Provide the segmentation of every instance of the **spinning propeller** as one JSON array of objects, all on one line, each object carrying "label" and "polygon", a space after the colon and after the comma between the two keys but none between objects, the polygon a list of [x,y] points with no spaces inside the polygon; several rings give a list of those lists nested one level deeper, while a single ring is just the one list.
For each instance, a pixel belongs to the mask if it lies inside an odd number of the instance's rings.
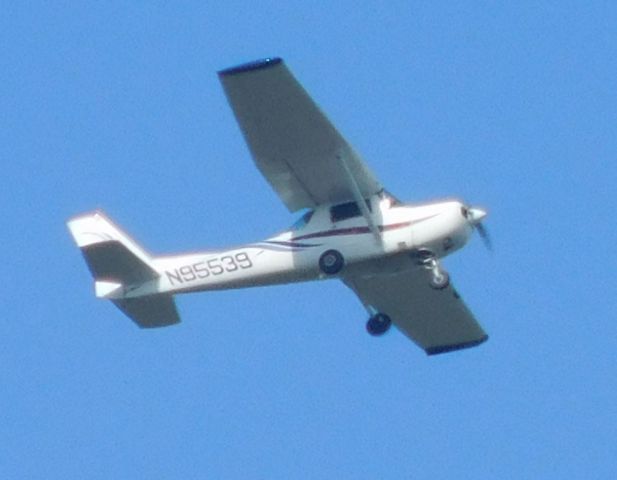
[{"label": "spinning propeller", "polygon": [[487,216],[487,212],[485,210],[478,208],[463,207],[463,214],[473,228],[477,231],[483,242],[488,251],[492,251],[493,250],[491,238],[488,231],[482,223],[482,220]]}]

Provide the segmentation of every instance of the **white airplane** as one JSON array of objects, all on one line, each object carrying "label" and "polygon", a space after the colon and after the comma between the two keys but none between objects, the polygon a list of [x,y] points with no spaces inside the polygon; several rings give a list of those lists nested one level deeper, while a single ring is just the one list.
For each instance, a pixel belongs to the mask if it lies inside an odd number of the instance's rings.
[{"label": "white airplane", "polygon": [[372,335],[382,335],[393,324],[430,355],[476,346],[488,338],[452,285],[439,260],[465,246],[475,228],[489,245],[481,220],[487,215],[483,209],[469,207],[458,201],[445,201],[415,205],[402,203],[387,192],[359,156],[340,134],[293,76],[280,58],[268,58],[220,71],[219,77],[256,165],[290,211],[304,210],[299,220],[283,232],[262,241],[228,249],[187,254],[156,256],[150,254],[99,211],[78,216],[68,221],[68,226],[94,278],[96,297],[110,300],[140,327],[162,327],[180,322],[173,298],[174,294],[336,278],[342,280],[358,297],[368,312],[367,330]]}]

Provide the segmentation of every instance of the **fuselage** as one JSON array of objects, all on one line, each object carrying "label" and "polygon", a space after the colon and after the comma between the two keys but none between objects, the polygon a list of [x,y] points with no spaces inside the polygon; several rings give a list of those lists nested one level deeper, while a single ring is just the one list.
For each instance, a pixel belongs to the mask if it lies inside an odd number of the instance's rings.
[{"label": "fuselage", "polygon": [[335,250],[341,253],[345,262],[345,270],[374,259],[385,258],[396,260],[397,256],[409,257],[418,252],[428,252],[439,259],[463,247],[470,236],[472,228],[463,213],[463,205],[457,201],[446,201],[416,205],[399,203],[389,196],[380,195],[366,200],[373,223],[379,232],[379,236],[372,231],[355,202],[323,206],[307,212],[290,228],[265,240],[228,249],[153,258],[153,266],[161,273],[159,277],[125,292],[124,297],[134,297],[158,293],[176,293],[228,289],[306,281],[332,277],[323,273],[318,266],[320,256],[327,250]]}]

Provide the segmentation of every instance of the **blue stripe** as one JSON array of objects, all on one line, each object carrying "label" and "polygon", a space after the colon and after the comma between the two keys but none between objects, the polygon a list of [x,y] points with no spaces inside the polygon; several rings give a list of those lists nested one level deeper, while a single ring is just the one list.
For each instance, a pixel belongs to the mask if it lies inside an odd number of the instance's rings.
[{"label": "blue stripe", "polygon": [[271,244],[276,245],[293,247],[298,248],[307,248],[320,246],[323,244],[311,244],[303,243],[288,241],[264,241],[263,243]]},{"label": "blue stripe", "polygon": [[265,242],[261,244],[254,244],[247,246],[250,248],[280,252],[292,252],[303,251],[305,248],[297,248],[285,246],[271,245],[264,244]]}]

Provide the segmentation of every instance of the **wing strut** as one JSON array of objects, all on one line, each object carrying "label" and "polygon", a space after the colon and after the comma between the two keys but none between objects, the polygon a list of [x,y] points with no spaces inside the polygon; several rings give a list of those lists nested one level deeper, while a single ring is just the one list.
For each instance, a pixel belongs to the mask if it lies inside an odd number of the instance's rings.
[{"label": "wing strut", "polygon": [[360,209],[360,210],[366,221],[378,244],[382,242],[382,238],[379,230],[373,221],[368,208],[358,185],[348,165],[344,155],[337,154],[337,157],[340,161],[347,176],[354,198]]}]

